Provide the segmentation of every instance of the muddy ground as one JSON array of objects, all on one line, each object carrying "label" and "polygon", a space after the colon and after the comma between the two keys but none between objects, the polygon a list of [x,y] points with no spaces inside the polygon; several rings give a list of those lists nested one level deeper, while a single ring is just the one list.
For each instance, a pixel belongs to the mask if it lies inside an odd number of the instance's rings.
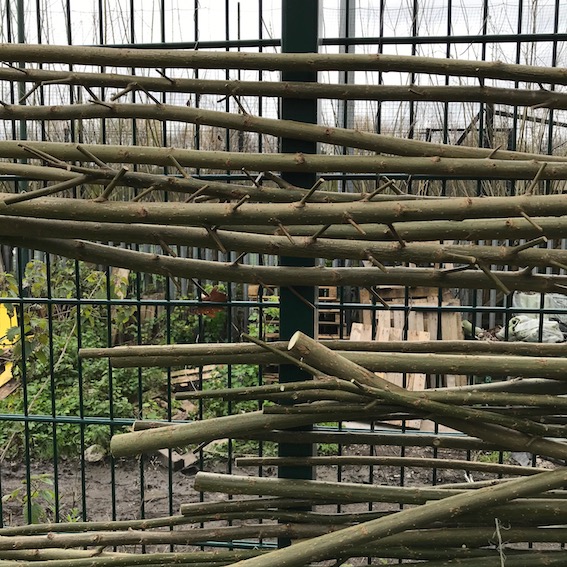
[{"label": "muddy ground", "polygon": [[[58,493],[60,519],[81,519],[83,512],[88,520],[129,519],[177,514],[182,503],[197,501],[202,497],[193,487],[194,475],[198,470],[254,476],[258,471],[257,467],[240,468],[233,466],[225,459],[205,455],[202,464],[186,472],[169,472],[157,457],[145,458],[142,463],[138,458],[112,461],[108,458],[99,463],[84,463],[82,469],[80,461],[68,460],[58,462],[56,484],[53,463],[45,462],[32,463],[29,472],[34,501],[43,509],[43,520],[54,521],[57,510],[53,498]],[[320,466],[315,469],[315,478],[319,480],[375,484],[418,486],[462,482],[466,480],[463,471],[421,468],[381,466],[342,466],[340,472],[336,466]],[[21,462],[3,463],[0,472],[4,525],[21,525],[24,521],[26,468]],[[421,448],[407,448],[404,456],[468,458],[465,451],[434,450]],[[375,455],[400,456],[400,447],[375,447]],[[369,446],[351,446],[343,450],[343,454],[369,455]],[[276,467],[263,467],[262,476],[276,476]],[[208,500],[225,498],[220,494],[208,493],[203,497]],[[473,472],[474,481],[495,477]],[[171,494],[168,488],[171,480]]]}]

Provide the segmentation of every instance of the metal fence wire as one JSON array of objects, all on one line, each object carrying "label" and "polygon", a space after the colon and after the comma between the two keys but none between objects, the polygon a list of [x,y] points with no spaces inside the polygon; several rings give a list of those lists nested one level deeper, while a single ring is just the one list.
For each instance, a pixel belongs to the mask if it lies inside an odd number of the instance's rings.
[{"label": "metal fence wire", "polygon": [[[424,420],[393,419],[367,426],[354,420],[317,426],[312,429],[313,446],[294,444],[293,434],[255,441],[225,439],[184,451],[165,450],[135,459],[116,459],[107,451],[110,437],[149,420],[153,425],[235,414],[261,408],[259,401],[176,400],[175,393],[211,388],[251,386],[302,379],[302,373],[292,366],[220,365],[121,368],[107,359],[79,359],[78,350],[128,345],[232,342],[244,332],[267,340],[288,339],[297,329],[324,339],[403,341],[508,336],[510,320],[520,311],[539,317],[535,342],[544,342],[546,316],[566,316],[564,306],[548,301],[542,293],[527,298],[494,290],[386,287],[378,295],[359,287],[288,288],[150,275],[4,245],[0,265],[0,343],[4,351],[0,392],[0,517],[3,527],[26,523],[147,518],[178,514],[180,505],[206,497],[192,489],[194,474],[203,471],[400,486],[449,484],[501,478],[500,474],[447,469],[447,458],[533,466],[545,464],[536,454],[492,451],[474,440],[456,441],[458,435]],[[0,5],[1,43],[91,45],[116,47],[116,66],[127,47],[253,52],[296,52],[392,54],[498,61],[547,67],[566,67],[567,4],[558,0],[411,0],[322,0],[318,2],[209,0],[123,0],[112,2],[6,0]],[[174,92],[150,94],[139,88],[122,93],[119,87],[1,81],[1,104],[59,105],[122,97],[125,102],[155,102],[276,118],[286,118],[446,144],[563,155],[567,137],[566,110],[484,102],[428,102],[415,97],[404,100],[281,100],[275,96],[227,96]],[[80,118],[67,120],[2,120],[2,140],[35,140],[268,153],[279,151],[346,155],[359,150],[173,120]],[[530,191],[530,183],[424,175],[324,174],[328,190],[373,192],[390,179],[404,193],[426,196],[512,196]],[[354,71],[288,72],[281,79],[334,84],[407,85],[418,92],[420,87],[478,85],[478,79],[403,72]],[[251,254],[242,259],[236,252],[181,246],[169,253],[188,258],[269,265],[314,266],[315,260]],[[307,456],[313,455],[369,457],[354,464],[306,466],[235,465],[235,457]],[[272,71],[160,69],[149,74],[180,78],[273,82],[281,78]],[[443,376],[391,372],[385,377],[409,388],[491,382],[491,374]],[[250,181],[251,173],[217,172],[196,169],[190,174],[199,180],[235,183]],[[112,72],[112,68],[49,63],[32,66],[36,70]],[[2,175],[2,192],[27,192],[31,181],[12,175]],[[316,174],[286,174],[283,179],[300,187],[313,187]],[[540,182],[541,194],[565,191],[564,181]],[[259,544],[246,538],[218,546],[247,549]],[[348,512],[352,505],[336,504],[319,510]],[[564,238],[548,239],[547,248],[564,248]],[[131,68],[132,78],[148,76],[148,69]],[[352,266],[349,260],[326,260],[332,266]],[[133,248],[150,252],[160,248],[144,244]],[[564,274],[564,265],[540,273]],[[24,64],[5,63],[5,69],[24,68]],[[135,171],[156,171],[141,164]],[[161,171],[175,173],[174,165]]]}]

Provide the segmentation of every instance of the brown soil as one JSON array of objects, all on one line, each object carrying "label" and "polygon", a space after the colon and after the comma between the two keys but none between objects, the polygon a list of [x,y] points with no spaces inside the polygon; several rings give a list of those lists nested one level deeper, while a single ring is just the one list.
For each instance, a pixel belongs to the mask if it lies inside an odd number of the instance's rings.
[{"label": "brown soil", "polygon": [[[54,468],[52,463],[35,463],[30,466],[31,487],[38,492],[33,499],[44,509],[44,520],[54,521],[55,517],[55,507],[52,500],[56,487],[59,495],[59,516],[63,520],[70,516],[80,519],[83,506],[87,520],[129,519],[177,514],[181,503],[199,501],[201,494],[193,489],[194,473],[198,470],[246,475],[255,475],[258,469],[230,467],[226,460],[205,458],[201,466],[187,473],[171,472],[155,458],[145,458],[142,465],[137,459],[119,460],[112,463],[109,458],[100,463],[85,463],[83,472],[79,461],[64,461],[59,463],[57,473],[57,485],[53,484],[54,478]],[[407,468],[376,466],[343,466],[339,472],[336,466],[322,466],[316,468],[316,479],[321,480],[374,484],[428,486],[439,484],[465,481],[463,471],[442,470],[434,471],[424,468]],[[3,525],[21,525],[24,520],[26,468],[22,463],[4,464],[0,470],[0,477],[3,500]],[[433,450],[419,448],[406,449],[406,456],[433,457]],[[369,446],[352,446],[344,449],[343,454],[369,455]],[[393,447],[375,447],[375,455],[400,455],[400,449]],[[438,452],[438,457],[466,458],[466,453],[455,451]],[[273,476],[277,473],[275,467],[264,467],[262,476]],[[208,493],[203,498],[213,500],[226,498],[221,494]],[[475,473],[475,481],[488,477]],[[171,480],[172,491],[168,489]]]}]

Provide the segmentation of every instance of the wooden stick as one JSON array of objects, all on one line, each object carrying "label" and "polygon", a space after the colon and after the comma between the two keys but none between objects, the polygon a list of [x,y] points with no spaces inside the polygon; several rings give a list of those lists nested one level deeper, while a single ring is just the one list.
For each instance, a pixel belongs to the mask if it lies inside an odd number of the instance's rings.
[{"label": "wooden stick", "polygon": [[[332,70],[347,71],[392,71],[463,76],[544,83],[567,84],[567,79],[560,68],[512,64],[496,62],[393,55],[357,54],[325,54],[299,53],[289,54],[237,52],[222,52],[198,50],[181,50],[168,54],[158,49],[134,49],[130,47],[120,50],[120,64],[125,67],[166,68],[236,69],[314,71]],[[85,64],[111,67],[116,65],[116,50],[112,48],[76,46],[17,44],[0,44],[0,55],[4,61],[47,63]]]},{"label": "wooden stick", "polygon": [[406,530],[420,528],[441,520],[443,521],[500,504],[520,497],[532,495],[563,486],[567,480],[567,468],[561,468],[554,471],[541,473],[537,475],[510,481],[504,484],[481,489],[471,492],[452,496],[411,509],[407,509],[392,515],[340,530],[336,532],[294,544],[289,547],[269,553],[260,559],[256,558],[239,562],[233,567],[299,567],[313,561],[343,557],[352,554],[348,551]]}]

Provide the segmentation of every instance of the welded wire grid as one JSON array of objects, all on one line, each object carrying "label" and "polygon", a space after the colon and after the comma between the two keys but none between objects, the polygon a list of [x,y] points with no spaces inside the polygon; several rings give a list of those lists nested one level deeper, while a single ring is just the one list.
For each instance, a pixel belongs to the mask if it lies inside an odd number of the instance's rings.
[{"label": "welded wire grid", "polygon": [[[137,465],[107,457],[104,464],[86,462],[85,450],[137,419],[178,420],[190,411],[174,404],[171,371],[140,368],[126,373],[76,358],[78,348],[153,343],[232,341],[253,326],[260,337],[278,332],[278,290],[262,289],[251,298],[247,285],[218,284],[227,297],[213,314],[199,299],[217,282],[175,280],[90,266],[19,249],[11,255],[4,251],[6,270],[15,273],[17,294],[10,300],[21,312],[44,321],[48,345],[47,373],[30,381],[31,363],[22,364],[21,384],[0,416],[4,430],[0,480],[3,500],[2,522],[11,523],[14,512],[5,482],[16,474],[22,482],[27,518],[32,518],[33,491],[40,473],[45,474],[54,493],[50,519],[58,522],[70,514],[85,519],[98,519],[89,499],[97,474],[107,480],[96,488],[107,496],[104,518],[133,517],[123,504],[134,500],[137,517],[175,513],[187,496],[190,479],[173,470],[171,458],[142,457]],[[546,66],[565,66],[567,6],[558,0],[463,1],[433,0],[407,2],[356,0],[321,0],[321,52],[384,53],[490,60]],[[8,0],[0,6],[0,41],[5,42],[100,45],[257,51],[280,51],[281,4],[275,0],[237,2],[233,0],[181,1],[124,0],[109,3],[66,0],[60,3]],[[470,103],[321,101],[320,124],[350,127],[430,141],[548,153],[563,153],[567,137],[567,117],[563,111]],[[267,152],[279,150],[276,137],[188,124],[131,120],[96,119],[60,122],[2,122],[5,138]],[[475,327],[487,329],[506,325],[513,313],[511,298],[504,299],[499,292],[460,291],[461,306],[444,306],[440,290],[437,306],[414,305],[408,289],[403,300],[391,307],[407,321],[409,310],[442,313],[456,310]],[[510,182],[439,179],[400,175],[392,177],[404,192],[437,195],[519,194],[527,190],[523,182]],[[279,117],[279,100],[268,97],[242,97],[237,101],[212,95],[166,94],[159,95],[162,102],[238,112],[241,107],[253,115]],[[319,81],[335,83],[422,85],[474,84],[474,79],[399,73],[357,72],[343,73],[323,72]],[[348,338],[351,323],[363,320],[367,311],[374,326],[384,307],[373,297],[370,304],[361,301],[360,290],[345,288],[323,306],[339,313],[334,332],[339,338]],[[233,471],[232,457],[241,452],[261,454],[275,449],[271,443],[241,445],[230,441],[198,450],[196,468]],[[336,479],[410,485],[419,471],[410,468],[346,467],[337,467]],[[28,104],[58,104],[86,101],[92,95],[80,87],[54,85],[38,88],[28,97]],[[278,73],[262,71],[167,70],[170,77],[279,81]],[[327,184],[342,191],[372,190],[385,180],[373,175],[326,175]],[[361,454],[407,455],[410,451],[393,444],[385,449],[383,437],[380,446],[354,447]],[[231,386],[242,377],[242,369],[230,368],[214,374],[219,385]],[[1,99],[13,103],[26,95],[25,87],[3,83]],[[194,176],[239,182],[247,179],[246,174],[193,171]],[[85,403],[95,387],[107,389],[107,401],[94,408]],[[61,386],[76,393],[77,406],[62,405],[58,393]],[[215,259],[210,251],[180,248],[178,255]],[[353,447],[332,444],[319,447],[320,452],[348,453]],[[274,265],[276,258],[249,254],[244,261]],[[26,182],[16,179],[2,181],[12,191],[26,190]],[[138,91],[124,96],[131,102],[148,102],[147,95]],[[429,481],[435,484],[443,480],[444,470],[431,468]],[[420,456],[443,457],[443,450],[421,448]],[[74,448],[74,456],[60,456],[63,440]],[[354,151],[320,144],[320,153]],[[194,386],[201,388],[210,377],[203,368]],[[217,411],[227,413],[239,411],[238,404],[228,403]],[[60,342],[61,320],[68,321],[66,341]],[[73,353],[74,367],[63,364],[63,352]],[[38,407],[45,388],[51,392],[49,404]],[[39,440],[48,437],[52,451],[39,450]],[[94,89],[94,94],[103,101],[112,89]],[[134,375],[135,388],[125,393],[123,383]],[[358,431],[359,425],[342,423],[338,430]],[[70,468],[76,471],[72,482],[60,483]],[[218,252],[215,258],[233,261],[237,255]],[[264,383],[261,368],[251,378],[256,384]],[[23,317],[19,323],[22,335],[31,334]],[[543,309],[543,298],[539,309],[530,310],[542,315],[558,311]],[[202,404],[194,411],[199,418],[206,414]],[[104,333],[90,332],[103,321]],[[132,69],[134,75],[157,71]],[[419,444],[420,433],[407,430]],[[72,70],[101,70],[75,65]],[[260,468],[259,473],[273,475],[273,470]],[[43,65],[50,69],[63,69],[62,65]]]}]

